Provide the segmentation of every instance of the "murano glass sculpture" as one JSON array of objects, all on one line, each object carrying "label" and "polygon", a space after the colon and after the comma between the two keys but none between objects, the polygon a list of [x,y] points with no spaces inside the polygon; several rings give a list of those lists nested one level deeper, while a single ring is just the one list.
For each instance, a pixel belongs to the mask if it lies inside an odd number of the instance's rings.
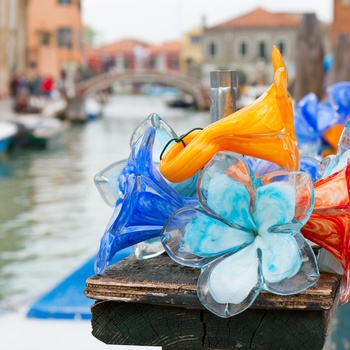
[{"label": "murano glass sculpture", "polygon": [[342,303],[346,303],[350,298],[350,197],[350,166],[349,159],[350,153],[349,134],[350,121],[348,121],[342,135],[338,148],[338,152],[337,156],[330,156],[325,158],[320,165],[323,178],[314,183],[315,201],[314,209],[309,220],[302,229],[303,235],[331,253],[339,260],[344,270],[341,288],[341,295],[340,299]]},{"label": "murano glass sculpture", "polygon": [[328,96],[328,101],[330,105],[337,114],[338,116],[338,123],[326,130],[323,136],[328,143],[336,150],[338,144],[343,130],[343,127],[346,123],[350,117],[350,82],[346,81],[342,81],[329,86],[325,89]]},{"label": "murano glass sculpture", "polygon": [[[95,264],[95,273],[102,273],[109,263],[116,252],[129,246],[159,237],[164,224],[169,217],[178,209],[187,205],[196,205],[197,199],[193,197],[185,197],[178,193],[162,176],[153,162],[153,149],[156,133],[156,127],[149,126],[133,145],[131,154],[126,162],[117,163],[113,171],[113,165],[109,170],[117,191],[108,197],[108,201],[112,201],[114,195],[116,199],[114,212],[100,243],[100,247]],[[101,193],[109,193],[104,187]],[[99,176],[108,173],[103,171]]]},{"label": "murano glass sculpture", "polygon": [[310,176],[304,172],[276,171],[261,177],[256,177],[244,157],[230,152],[219,152],[204,168],[198,183],[199,206],[182,208],[169,219],[163,230],[162,241],[168,253],[172,259],[183,265],[202,268],[197,287],[199,299],[207,309],[221,317],[230,317],[243,311],[251,305],[262,289],[281,295],[294,294],[311,286],[319,279],[319,273],[314,253],[299,231],[309,218],[313,207],[313,189]]},{"label": "murano glass sculpture", "polygon": [[183,181],[196,173],[219,151],[230,151],[271,161],[276,163],[288,169],[297,170],[299,163],[299,157],[293,123],[293,113],[292,100],[287,90],[288,76],[281,54],[275,46],[272,51],[272,55],[274,70],[274,81],[270,88],[259,98],[249,105],[218,121],[211,124],[202,130],[191,133],[183,139],[183,143],[178,142],[167,150],[160,163],[160,171],[167,179],[173,182]]},{"label": "murano glass sculpture", "polygon": [[[152,159],[154,164],[158,169],[160,155],[169,140],[178,138],[175,132],[157,113],[152,113],[137,126],[130,137],[130,149],[132,149],[137,141],[150,126],[154,128],[156,132],[154,143],[152,147]],[[123,197],[123,195],[119,187],[118,180],[120,174],[124,168],[127,162],[127,158],[113,163],[95,175],[94,180],[96,186],[102,198],[109,206],[114,207],[118,198]],[[178,192],[183,196],[196,197],[196,183],[198,178],[198,174],[195,176],[181,183],[168,183]]]},{"label": "murano glass sculpture", "polygon": [[315,93],[309,93],[300,100],[296,105],[294,111],[294,125],[298,143],[298,147],[300,154],[315,157],[320,156],[322,152],[323,138],[323,133],[338,122],[338,115],[332,107],[328,104],[320,103]]}]

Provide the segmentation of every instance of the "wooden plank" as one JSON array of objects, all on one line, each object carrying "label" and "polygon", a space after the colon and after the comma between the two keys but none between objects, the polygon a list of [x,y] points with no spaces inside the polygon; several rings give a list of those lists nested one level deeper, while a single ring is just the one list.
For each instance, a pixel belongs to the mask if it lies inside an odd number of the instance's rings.
[{"label": "wooden plank", "polygon": [[[131,256],[123,261],[108,268],[103,275],[95,275],[86,281],[85,295],[91,299],[100,300],[110,300],[124,302],[174,306],[198,309],[204,309],[197,296],[197,280],[200,273],[200,269],[191,268],[179,265],[170,259],[167,255],[164,254],[154,259],[140,261]],[[337,293],[341,276],[328,273],[322,273],[320,279],[313,287],[294,295],[282,296],[262,291],[251,308],[261,309],[318,310],[330,310],[337,301]]]},{"label": "wooden plank", "polygon": [[162,350],[169,349],[176,350],[183,349],[201,350],[206,349],[276,349],[321,350],[324,345],[329,326],[328,318],[332,311],[273,310],[249,309],[242,313],[230,318],[220,318],[206,310],[188,309],[181,307],[164,306],[147,304],[118,302],[114,301],[103,301],[95,304],[92,308],[92,335],[106,344],[151,346],[162,346]]}]

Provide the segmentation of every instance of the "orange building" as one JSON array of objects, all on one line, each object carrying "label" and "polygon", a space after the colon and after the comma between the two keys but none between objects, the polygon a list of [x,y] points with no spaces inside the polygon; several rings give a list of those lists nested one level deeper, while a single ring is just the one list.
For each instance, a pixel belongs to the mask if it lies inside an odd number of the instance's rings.
[{"label": "orange building", "polygon": [[149,60],[148,58],[150,68],[155,69],[159,71],[165,71],[169,70],[174,71],[180,71],[180,59],[181,41],[170,41],[172,42],[167,42],[160,45],[155,45],[149,48]]},{"label": "orange building", "polygon": [[350,35],[350,0],[334,0],[334,12],[332,30],[332,43],[334,48],[334,44],[335,45],[338,35],[343,34],[345,34]]},{"label": "orange building", "polygon": [[54,78],[59,78],[63,69],[67,72],[73,72],[82,64],[82,44],[83,30],[81,16],[81,0],[28,0],[27,5],[27,68],[29,74],[37,74],[41,76],[46,76],[50,75]]},{"label": "orange building", "polygon": [[176,71],[180,70],[179,62],[180,52],[180,42],[177,41],[167,42],[160,45],[154,45],[135,39],[123,39],[98,48],[85,48],[86,61],[91,72],[96,73],[106,72],[111,69],[118,71],[132,71],[145,69],[149,69],[159,71],[168,71],[166,70]]},{"label": "orange building", "polygon": [[103,70],[105,71],[114,66],[114,68],[120,71],[129,70],[134,70],[145,66],[148,53],[148,49],[151,45],[147,43],[136,39],[127,38],[129,39],[123,39],[103,46],[99,48],[100,56],[102,62]]}]

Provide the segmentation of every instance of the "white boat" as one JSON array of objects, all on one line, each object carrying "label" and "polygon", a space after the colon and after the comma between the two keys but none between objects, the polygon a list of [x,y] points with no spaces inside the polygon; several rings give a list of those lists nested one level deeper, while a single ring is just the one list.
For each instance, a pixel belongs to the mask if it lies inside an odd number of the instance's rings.
[{"label": "white boat", "polygon": [[[41,114],[35,114],[31,115],[18,115],[14,120],[20,129],[25,131],[21,132],[26,139],[25,145],[31,147],[38,148],[53,149],[59,145],[61,141],[62,137],[68,126],[69,122],[60,120],[60,119],[50,117],[48,118],[43,117]],[[13,146],[16,148],[16,145]]]},{"label": "white boat", "polygon": [[16,133],[17,131],[17,127],[14,123],[8,122],[4,121],[6,122],[0,122],[0,154],[4,153],[7,149],[9,146],[12,139]]},{"label": "white boat", "polygon": [[84,112],[86,116],[86,120],[88,121],[90,120],[94,120],[101,116],[102,112],[102,108],[101,103],[99,103],[96,99],[96,98],[89,97],[85,99],[84,104]]}]

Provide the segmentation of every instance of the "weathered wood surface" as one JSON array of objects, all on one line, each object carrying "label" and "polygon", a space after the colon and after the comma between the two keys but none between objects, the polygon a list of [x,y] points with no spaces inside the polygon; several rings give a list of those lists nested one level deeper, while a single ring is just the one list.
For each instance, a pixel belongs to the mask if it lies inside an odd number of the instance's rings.
[{"label": "weathered wood surface", "polygon": [[200,349],[290,349],[321,350],[324,345],[329,325],[330,312],[287,310],[272,310],[250,309],[231,318],[220,318],[206,310],[188,309],[177,307],[109,301],[96,303],[92,308],[92,335],[107,344],[155,346],[162,346],[162,349],[189,349],[193,350]]},{"label": "weathered wood surface", "polygon": [[[140,261],[132,256],[108,268],[103,275],[95,275],[86,281],[85,295],[91,299],[100,300],[110,300],[128,302],[192,307],[204,309],[197,296],[197,281],[200,270],[179,265],[170,259],[167,255],[163,254],[155,259]],[[339,275],[323,273],[315,286],[295,295],[281,296],[262,291],[251,308],[277,309],[285,309],[326,310],[332,307],[339,282]]]},{"label": "weathered wood surface", "polygon": [[225,319],[216,316],[204,308],[197,298],[196,285],[200,270],[186,267],[176,264],[165,254],[154,259],[140,261],[130,257],[108,268],[103,275],[97,275],[88,279],[86,283],[85,295],[97,301],[92,308],[92,335],[107,344],[160,346],[164,349],[238,349],[322,349],[338,302],[338,291],[340,276],[333,274],[323,273],[315,286],[301,293],[290,296],[279,296],[266,292],[262,292],[251,308],[236,316]]}]

